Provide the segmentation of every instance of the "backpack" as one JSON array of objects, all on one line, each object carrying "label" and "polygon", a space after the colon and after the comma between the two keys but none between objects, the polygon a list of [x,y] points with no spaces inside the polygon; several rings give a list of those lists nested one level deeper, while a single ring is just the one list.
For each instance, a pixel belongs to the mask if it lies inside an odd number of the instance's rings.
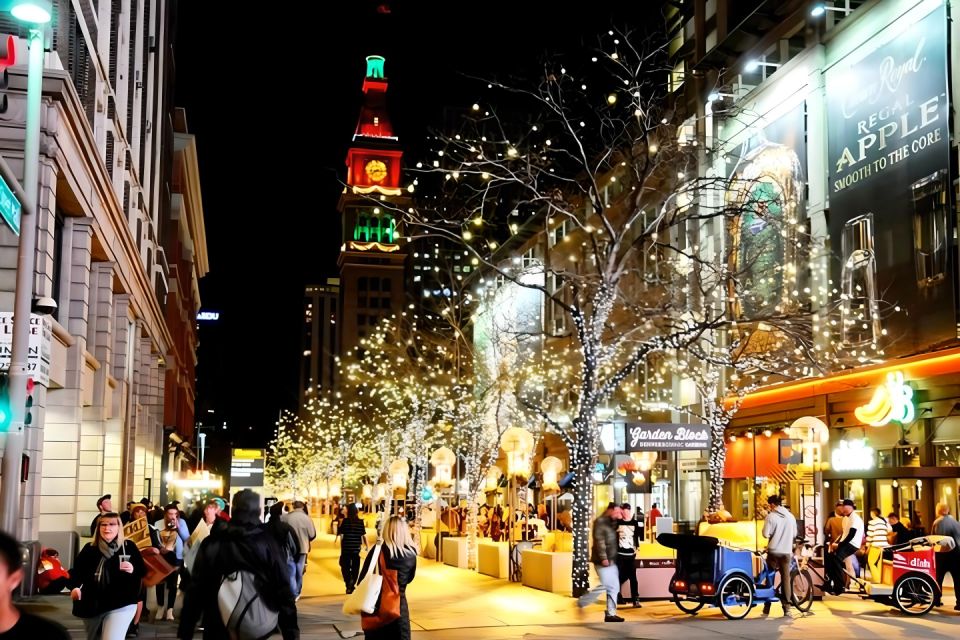
[{"label": "backpack", "polygon": [[278,625],[279,612],[272,609],[261,597],[255,574],[250,571],[242,569],[223,576],[217,596],[218,606],[222,620],[231,640],[259,640],[270,635]]}]

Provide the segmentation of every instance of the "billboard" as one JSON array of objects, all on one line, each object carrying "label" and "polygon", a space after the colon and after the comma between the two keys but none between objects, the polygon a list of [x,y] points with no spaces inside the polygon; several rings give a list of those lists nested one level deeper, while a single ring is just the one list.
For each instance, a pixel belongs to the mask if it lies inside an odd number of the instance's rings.
[{"label": "billboard", "polygon": [[888,356],[912,353],[956,337],[953,250],[949,166],[949,108],[947,74],[947,10],[941,5],[919,19],[908,15],[869,38],[826,72],[829,185],[829,225],[832,257],[831,277],[840,308],[840,341],[847,347],[881,346]]},{"label": "billboard", "polygon": [[784,282],[784,275],[797,272],[798,262],[795,226],[788,224],[788,220],[799,220],[805,218],[805,169],[807,164],[805,106],[802,102],[787,113],[771,121],[761,120],[742,131],[743,142],[724,158],[729,183],[725,196],[727,207],[739,213],[732,221],[730,267],[738,276],[741,290],[734,312],[738,318],[755,319],[776,314],[778,310],[785,310],[794,304],[791,292],[794,286]]},{"label": "billboard", "polygon": [[261,449],[232,449],[232,455],[230,481],[231,490],[235,492],[240,489],[247,488],[263,488],[264,482],[265,450]]}]

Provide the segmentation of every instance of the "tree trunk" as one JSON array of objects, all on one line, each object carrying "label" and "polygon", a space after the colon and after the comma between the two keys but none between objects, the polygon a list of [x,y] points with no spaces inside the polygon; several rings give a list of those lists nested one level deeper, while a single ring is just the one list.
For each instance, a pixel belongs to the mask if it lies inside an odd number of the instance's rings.
[{"label": "tree trunk", "polygon": [[[581,462],[574,468],[573,494],[574,498],[572,518],[573,534],[572,579],[572,593],[575,598],[589,591],[590,572],[589,551],[590,532],[592,511],[591,506],[593,491],[590,456],[580,450],[586,446],[578,443],[575,459],[579,458]],[[587,456],[587,460],[583,460],[583,456]],[[585,439],[581,437],[580,442]]]},{"label": "tree trunk", "polygon": [[726,421],[715,415],[711,421],[711,444],[709,462],[710,484],[708,512],[714,513],[720,510],[723,505],[722,499],[724,482],[723,473],[725,464],[726,448],[725,433]]}]

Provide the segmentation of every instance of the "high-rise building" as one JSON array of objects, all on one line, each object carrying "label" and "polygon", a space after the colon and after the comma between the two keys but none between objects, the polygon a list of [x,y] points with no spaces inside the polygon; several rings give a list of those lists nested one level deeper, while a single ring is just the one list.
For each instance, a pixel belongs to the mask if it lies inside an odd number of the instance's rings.
[{"label": "high-rise building", "polygon": [[339,353],[345,354],[355,347],[383,317],[401,313],[406,301],[404,263],[406,258],[401,235],[402,231],[394,211],[406,209],[409,203],[401,187],[401,165],[402,151],[389,117],[386,102],[388,82],[384,74],[384,57],[368,55],[366,75],[362,84],[363,102],[357,127],[346,159],[347,173],[346,185],[338,206],[342,218],[343,242],[338,261],[340,272],[341,323]]},{"label": "high-rise building", "polygon": [[340,279],[329,277],[324,285],[308,285],[305,290],[304,305],[304,323],[302,360],[299,391],[299,407],[304,407],[307,400],[320,392],[332,390],[337,381],[337,365],[339,328],[338,317],[340,290]]}]

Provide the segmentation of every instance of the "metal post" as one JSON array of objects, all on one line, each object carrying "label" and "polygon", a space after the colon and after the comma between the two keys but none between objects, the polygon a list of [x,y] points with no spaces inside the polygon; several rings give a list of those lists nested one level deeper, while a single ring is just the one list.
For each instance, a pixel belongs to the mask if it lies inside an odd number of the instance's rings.
[{"label": "metal post", "polygon": [[[8,180],[21,203],[21,229],[19,241],[15,294],[11,362],[9,370],[12,419],[2,459],[2,483],[0,487],[0,528],[19,539],[32,538],[32,533],[20,530],[18,523],[21,514],[20,503],[21,494],[20,477],[25,434],[24,428],[27,379],[30,375],[28,369],[29,334],[33,290],[38,200],[40,115],[43,69],[43,40],[42,29],[32,26],[29,31],[29,53],[27,83],[27,105],[24,162],[24,190],[19,189],[15,180]],[[3,163],[4,178],[10,169]]]}]

